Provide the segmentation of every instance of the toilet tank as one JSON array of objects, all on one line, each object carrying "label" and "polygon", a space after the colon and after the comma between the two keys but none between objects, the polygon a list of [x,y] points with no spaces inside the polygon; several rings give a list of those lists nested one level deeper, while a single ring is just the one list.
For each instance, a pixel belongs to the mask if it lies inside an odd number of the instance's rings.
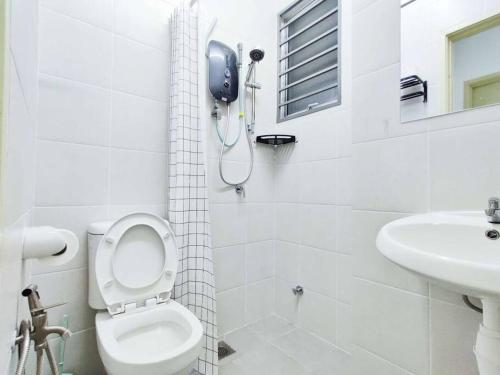
[{"label": "toilet tank", "polygon": [[107,307],[101,295],[97,282],[95,271],[95,263],[96,255],[100,241],[113,223],[111,222],[100,222],[98,223],[94,223],[89,225],[87,233],[88,237],[88,253],[89,289],[88,299],[90,307],[99,310],[106,309]]}]

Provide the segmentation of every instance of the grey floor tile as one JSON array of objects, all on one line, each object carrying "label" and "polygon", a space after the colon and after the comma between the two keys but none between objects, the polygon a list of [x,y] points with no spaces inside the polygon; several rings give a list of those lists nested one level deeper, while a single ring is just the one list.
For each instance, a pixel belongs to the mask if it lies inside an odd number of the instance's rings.
[{"label": "grey floor tile", "polygon": [[271,340],[277,338],[286,334],[290,332],[295,329],[294,325],[283,319],[275,315],[272,315],[248,326],[248,328],[254,331],[261,337],[266,340]]},{"label": "grey floor tile", "polygon": [[262,348],[248,352],[233,361],[233,364],[245,370],[251,370],[251,374],[268,375],[307,375],[306,371],[298,362],[286,355],[278,349],[269,344],[265,344]]},{"label": "grey floor tile", "polygon": [[300,329],[297,329],[272,341],[272,344],[274,344],[286,354],[297,361],[309,371],[314,371],[321,370],[330,358],[335,347],[320,339]]}]

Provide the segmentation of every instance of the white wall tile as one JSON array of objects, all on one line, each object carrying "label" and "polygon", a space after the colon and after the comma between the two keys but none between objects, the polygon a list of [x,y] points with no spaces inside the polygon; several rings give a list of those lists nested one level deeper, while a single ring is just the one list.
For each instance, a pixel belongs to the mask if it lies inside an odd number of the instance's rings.
[{"label": "white wall tile", "polygon": [[405,270],[386,259],[377,249],[375,243],[378,233],[383,226],[392,221],[405,217],[405,215],[392,213],[360,211],[353,211],[353,220],[357,228],[362,228],[362,235],[356,235],[353,239],[353,271],[354,275],[362,278],[403,289],[411,291],[418,294],[427,295],[428,291],[427,281]]},{"label": "white wall tile", "polygon": [[247,283],[251,283],[274,277],[275,271],[274,241],[264,241],[262,242],[248,243],[245,248],[246,258],[246,279]]},{"label": "white wall tile", "polygon": [[[393,105],[400,99],[400,87],[399,83],[400,75],[400,68],[399,64],[394,64],[380,70],[366,75],[363,75],[353,80],[353,103],[352,118],[353,122],[352,135],[354,143],[365,141],[385,138],[392,134],[392,129],[400,125],[400,113],[399,106]],[[425,131],[426,127],[421,125],[417,127]]]},{"label": "white wall tile", "polygon": [[74,270],[41,274],[33,276],[32,282],[37,285],[41,300],[44,305],[49,305],[57,303],[66,303],[65,305],[52,310],[49,316],[49,325],[61,325],[63,316],[66,314],[69,318],[69,328],[72,332],[76,332],[90,328],[94,326],[95,311],[90,308],[88,304],[88,272],[87,268],[82,268]]},{"label": "white wall tile", "polygon": [[115,31],[130,38],[166,51],[169,49],[170,40],[169,31],[169,18],[170,14],[173,9],[172,5],[162,0],[146,0],[142,1],[128,0],[114,0],[114,6],[115,12],[114,17]]},{"label": "white wall tile", "polygon": [[246,227],[246,208],[235,204],[211,204],[210,208],[210,212],[212,223],[211,228],[214,247],[220,247],[238,244],[242,244],[246,243],[247,228]]},{"label": "white wall tile", "polygon": [[264,203],[246,204],[247,218],[247,222],[246,226],[247,230],[247,241],[250,242],[272,240],[274,237],[274,212],[271,205]]},{"label": "white wall tile", "polygon": [[[243,203],[249,201],[245,198],[235,192],[235,188],[224,183],[221,178],[219,172],[219,162],[218,158],[208,158],[208,183],[209,199],[211,203],[234,203],[238,202]],[[240,175],[244,169],[246,172],[246,166],[243,162],[228,160],[224,160],[223,165],[223,174],[232,181],[234,176],[240,176]],[[249,186],[245,185],[245,196]]]},{"label": "white wall tile", "polygon": [[18,77],[18,73],[14,66],[14,60],[10,59],[11,68],[10,73],[10,86],[8,94],[9,101],[6,122],[7,129],[2,136],[4,140],[3,169],[2,177],[7,183],[2,184],[3,204],[4,204],[2,218],[5,224],[12,224],[33,206],[35,164],[34,139],[36,125],[34,116],[30,115],[28,107],[23,94],[21,83]]},{"label": "white wall tile", "polygon": [[117,92],[113,92],[112,107],[112,119],[110,137],[110,145],[114,147],[148,151],[163,152],[167,152],[168,130],[168,109],[166,104],[159,102],[128,94]]},{"label": "white wall tile", "polygon": [[367,7],[353,16],[353,36],[352,69],[354,78],[382,68],[399,61],[400,53],[400,34],[394,30],[399,30],[400,24],[400,3],[390,0],[378,0],[375,5]]},{"label": "white wall tile", "polygon": [[337,346],[349,353],[352,353],[353,349],[352,326],[352,306],[341,303],[337,303],[337,341]]},{"label": "white wall tile", "polygon": [[274,284],[274,278],[263,280],[246,286],[246,294],[245,323],[251,323],[270,315],[274,310],[275,291]]},{"label": "white wall tile", "polygon": [[336,255],[327,251],[314,249],[309,247],[301,246],[299,262],[299,277],[300,283],[305,289],[313,291],[320,294],[334,298],[336,297],[337,278],[336,275]]},{"label": "white wall tile", "polygon": [[284,241],[293,242],[299,243],[300,239],[300,228],[299,205],[295,204],[277,204],[275,209],[276,211],[275,221],[276,229],[276,239]]},{"label": "white wall tile", "polygon": [[108,207],[108,219],[112,221],[121,218],[126,215],[139,212],[145,213],[149,213],[161,217],[166,217],[166,205],[163,203],[159,204],[147,205],[113,205]]},{"label": "white wall tile", "polygon": [[55,11],[102,28],[111,29],[113,21],[113,0],[95,0],[77,1],[55,0],[40,0],[41,5]]},{"label": "white wall tile", "polygon": [[338,125],[336,125],[336,136],[335,136],[337,144],[336,146],[337,150],[337,155],[340,157],[345,157],[352,156],[352,128],[351,124],[352,120],[352,115],[351,110],[348,110],[343,121],[340,121]]},{"label": "white wall tile", "polygon": [[354,14],[355,13],[356,13],[362,10],[363,10],[377,1],[378,0],[353,0],[352,4]]},{"label": "white wall tile", "polygon": [[[65,370],[70,371],[73,373],[81,375],[103,375],[106,373],[103,366],[95,344],[96,342],[95,329],[79,332],[72,336],[71,342],[67,346],[65,360]],[[84,362],[81,358],[85,358]]]},{"label": "white wall tile", "polygon": [[336,203],[340,205],[352,205],[352,158],[344,158],[338,159],[337,164],[337,176]]},{"label": "white wall tile", "polygon": [[500,106],[494,105],[464,111],[460,112],[452,113],[440,116],[437,116],[415,122],[415,126],[427,126],[429,130],[439,130],[466,126],[492,122],[497,121],[500,116]]},{"label": "white wall tile", "polygon": [[430,133],[429,138],[429,148],[431,192],[431,208],[435,210],[480,209],[485,206],[489,197],[498,195],[498,187],[500,183],[500,176],[497,172],[497,163],[490,157],[497,150],[496,140],[500,135],[500,121],[494,123]]},{"label": "white wall tile", "polygon": [[166,176],[167,164],[166,155],[162,153],[153,153],[147,152],[119,150],[113,149],[110,153],[110,173],[109,202],[114,205],[121,204],[160,204],[165,202],[166,192]]},{"label": "white wall tile", "polygon": [[300,245],[282,241],[275,241],[275,256],[276,262],[275,271],[276,277],[280,278],[293,283],[297,283],[299,279]]},{"label": "white wall tile", "polygon": [[169,69],[165,68],[170,65],[167,53],[115,35],[114,43],[113,88],[117,90],[164,102],[168,100],[168,83]]},{"label": "white wall tile", "polygon": [[107,152],[105,148],[47,141],[37,141],[36,196],[36,205],[41,206],[52,206],[61,205],[65,206],[86,205],[101,205],[106,203],[107,197],[107,179],[108,175],[107,158]]},{"label": "white wall tile", "polygon": [[301,147],[300,156],[301,161],[310,161],[328,159],[334,158],[338,156],[337,144],[336,139],[337,127],[341,126],[348,118],[348,113],[339,107],[335,107],[331,109],[317,112],[300,118],[295,121],[298,121],[302,130],[298,137],[298,141]]},{"label": "white wall tile", "polygon": [[336,200],[337,187],[339,183],[337,180],[337,160],[333,159],[334,160],[326,160],[311,162],[300,164],[300,174],[293,177],[298,181],[300,194],[300,201],[304,203],[311,203],[334,204]]},{"label": "white wall tile", "polygon": [[415,135],[354,145],[353,167],[353,202],[354,208],[362,209],[381,210],[401,212],[418,212],[427,210],[427,151],[426,135]]},{"label": "white wall tile", "polygon": [[214,249],[214,269],[216,288],[217,292],[242,286],[245,284],[245,245],[238,245],[236,246],[232,246]]},{"label": "white wall tile", "polygon": [[336,210],[337,214],[336,228],[337,232],[337,240],[336,251],[340,253],[351,254],[352,248],[352,239],[353,235],[352,226],[352,208],[349,206],[338,206]]},{"label": "white wall tile", "polygon": [[300,176],[301,176],[303,168],[302,164],[288,163],[280,163],[275,166],[275,196],[277,202],[286,202],[290,203],[294,202],[298,202],[300,196],[301,180]]},{"label": "white wall tile", "polygon": [[298,321],[299,303],[299,298],[292,293],[292,288],[294,288],[297,284],[277,278],[275,281],[276,286],[275,305],[275,312],[280,316],[294,323]]},{"label": "white wall tile", "polygon": [[36,117],[38,60],[38,22],[39,13],[37,1],[10,1],[10,19],[9,24],[10,28],[9,39],[9,45],[11,53],[15,63],[15,68],[18,75],[29,112]]},{"label": "white wall tile", "polygon": [[336,342],[336,304],[335,300],[313,292],[309,290],[306,290],[300,300],[300,304],[299,325],[333,344]]},{"label": "white wall tile", "polygon": [[217,301],[217,311],[218,335],[221,336],[235,329],[242,327],[245,321],[245,287],[233,289],[223,292],[217,293],[216,297]]},{"label": "white wall tile", "polygon": [[[254,168],[252,172],[251,177],[245,187],[245,200],[248,202],[274,202],[274,180],[275,166],[270,163],[257,163],[254,164]],[[245,163],[244,172],[248,169],[247,163]]]},{"label": "white wall tile", "polygon": [[439,301],[431,300],[431,343],[432,373],[443,375],[479,375],[473,349],[481,320],[481,315],[465,307],[458,307],[454,305]]},{"label": "white wall tile", "polygon": [[300,210],[299,219],[301,235],[301,244],[325,250],[336,251],[336,206],[332,205],[304,205],[306,204],[300,206]]},{"label": "white wall tile", "polygon": [[55,76],[74,80],[103,87],[109,87],[111,82],[112,37],[111,33],[52,11],[46,8],[40,8],[40,72]]},{"label": "white wall tile", "polygon": [[38,137],[42,139],[103,146],[108,145],[108,134],[111,112],[111,99],[108,91],[98,87],[41,74],[39,80],[39,118]]},{"label": "white wall tile", "polygon": [[336,279],[337,291],[336,296],[338,300],[348,304],[352,303],[352,299],[353,289],[352,290],[353,281],[352,256],[346,255],[336,255],[336,273],[337,281]]},{"label": "white wall tile", "polygon": [[429,341],[428,300],[423,297],[361,280],[356,278],[353,305],[353,329],[354,339],[356,344],[401,367],[416,375],[428,374],[429,359],[428,355]]}]

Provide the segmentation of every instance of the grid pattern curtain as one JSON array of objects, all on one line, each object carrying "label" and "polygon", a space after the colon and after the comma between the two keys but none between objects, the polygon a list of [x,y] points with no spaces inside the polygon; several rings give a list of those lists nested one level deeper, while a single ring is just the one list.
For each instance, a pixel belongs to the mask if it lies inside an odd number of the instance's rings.
[{"label": "grid pattern curtain", "polygon": [[171,68],[169,152],[169,201],[168,217],[177,238],[179,250],[179,269],[174,289],[173,298],[191,310],[202,322],[204,329],[203,347],[198,362],[198,371],[205,375],[217,375],[217,345],[216,306],[209,218],[209,208],[206,169],[203,145],[203,132],[200,128],[198,88],[198,15],[196,9],[191,9],[189,1],[184,1],[175,10],[171,19],[172,33],[172,57]]}]

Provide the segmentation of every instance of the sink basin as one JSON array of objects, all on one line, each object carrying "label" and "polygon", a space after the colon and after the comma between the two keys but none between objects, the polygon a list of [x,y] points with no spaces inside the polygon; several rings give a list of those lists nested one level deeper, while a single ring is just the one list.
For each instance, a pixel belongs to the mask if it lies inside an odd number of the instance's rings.
[{"label": "sink basin", "polygon": [[480,298],[483,306],[483,321],[480,325],[474,350],[480,375],[500,375],[500,228],[500,224],[490,224],[483,212],[437,212],[407,217],[387,224],[379,231],[376,243],[379,250],[385,257],[402,267],[446,288],[464,294]]},{"label": "sink basin", "polygon": [[382,228],[377,238],[377,246],[381,253],[390,260],[407,269],[427,278],[432,282],[440,284],[457,292],[481,298],[498,296],[500,299],[500,241],[492,240],[486,236],[486,232],[492,230],[500,230],[500,224],[492,224],[488,222],[484,213],[480,212],[438,212],[412,216],[391,222]]}]

